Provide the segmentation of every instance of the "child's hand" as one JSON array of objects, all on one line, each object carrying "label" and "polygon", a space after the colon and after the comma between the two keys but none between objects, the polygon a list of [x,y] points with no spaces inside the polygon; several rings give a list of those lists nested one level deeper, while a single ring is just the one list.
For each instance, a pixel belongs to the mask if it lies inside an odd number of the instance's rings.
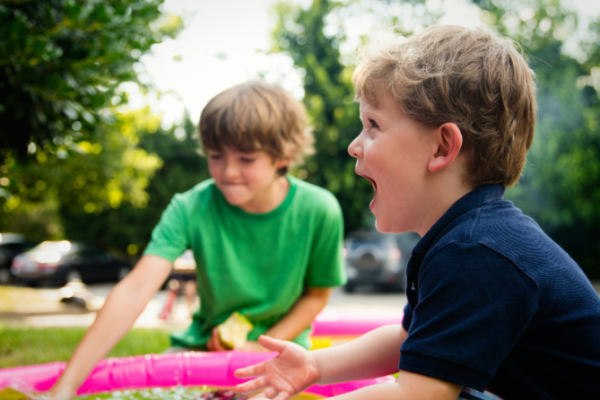
[{"label": "child's hand", "polygon": [[227,349],[222,343],[219,337],[218,328],[214,326],[212,333],[212,334],[208,342],[207,341],[207,346],[208,350],[213,351],[228,351],[231,349]]},{"label": "child's hand", "polygon": [[34,400],[69,400],[75,397],[75,391],[70,389],[52,388],[52,390],[48,392],[42,394],[37,397],[33,397]]},{"label": "child's hand", "polygon": [[259,376],[254,380],[237,385],[234,389],[239,392],[248,392],[265,388],[264,392],[260,393],[255,399],[266,398],[276,400],[285,400],[307,388],[319,378],[319,371],[316,361],[309,351],[294,343],[270,338],[265,336],[259,336],[259,343],[270,351],[276,351],[280,353],[276,358],[248,367],[236,370],[234,375],[243,378]]}]

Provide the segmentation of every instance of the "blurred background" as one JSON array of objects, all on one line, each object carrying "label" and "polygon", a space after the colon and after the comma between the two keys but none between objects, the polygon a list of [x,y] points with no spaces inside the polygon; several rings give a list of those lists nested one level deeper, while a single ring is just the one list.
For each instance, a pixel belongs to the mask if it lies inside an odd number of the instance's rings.
[{"label": "blurred background", "polygon": [[372,229],[373,222],[367,207],[373,192],[369,183],[353,174],[354,163],[345,148],[361,128],[350,80],[358,46],[366,41],[384,39],[393,29],[409,35],[437,22],[486,27],[518,41],[537,76],[539,88],[539,119],[536,136],[521,182],[505,196],[537,220],[550,235],[573,256],[590,278],[600,279],[600,155],[600,2],[589,0],[434,0],[254,1],[130,0],[81,2],[72,0],[30,1],[1,0],[0,7],[0,232],[20,233],[30,242],[67,239],[86,242],[115,256],[135,261],[149,240],[151,231],[174,192],[182,192],[208,177],[205,161],[197,155],[198,137],[196,126],[202,107],[213,95],[234,84],[257,77],[280,83],[306,104],[316,138],[317,154],[292,174],[333,191],[343,207],[347,234],[361,228]]}]

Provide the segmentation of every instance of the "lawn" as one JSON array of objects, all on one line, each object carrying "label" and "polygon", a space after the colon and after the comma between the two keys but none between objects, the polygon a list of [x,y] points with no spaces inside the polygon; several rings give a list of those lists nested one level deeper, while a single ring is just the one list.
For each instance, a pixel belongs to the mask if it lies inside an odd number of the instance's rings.
[{"label": "lawn", "polygon": [[[86,328],[17,328],[0,326],[0,368],[6,368],[45,363],[56,361],[68,361],[75,348],[85,333]],[[119,357],[163,352],[170,347],[169,330],[153,329],[136,329],[129,331],[107,356],[112,357]]]}]

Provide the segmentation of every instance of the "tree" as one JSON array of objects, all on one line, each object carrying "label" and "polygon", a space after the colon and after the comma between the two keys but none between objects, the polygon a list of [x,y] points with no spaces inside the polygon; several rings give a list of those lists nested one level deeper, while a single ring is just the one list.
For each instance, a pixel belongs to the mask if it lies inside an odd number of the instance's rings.
[{"label": "tree", "polygon": [[364,219],[366,206],[372,196],[371,184],[354,173],[355,160],[348,155],[347,147],[362,128],[350,78],[352,73],[351,67],[343,65],[340,59],[339,46],[344,37],[341,31],[338,36],[329,36],[324,33],[325,19],[338,4],[323,0],[314,0],[310,8],[304,9],[296,5],[280,2],[275,5],[277,25],[273,34],[273,52],[284,51],[291,55],[295,65],[304,77],[304,103],[307,109],[315,138],[316,154],[307,161],[306,167],[297,172],[298,177],[328,189],[336,196],[341,205],[344,215],[346,233],[365,225]]},{"label": "tree", "polygon": [[[136,126],[135,130],[140,139],[136,151],[142,151],[155,157],[160,160],[160,164],[144,189],[143,205],[130,201],[122,201],[118,207],[106,207],[100,208],[91,213],[81,209],[69,207],[66,201],[60,209],[61,221],[71,238],[96,243],[100,246],[133,256],[140,254],[149,241],[152,230],[159,220],[174,194],[186,191],[201,181],[208,178],[208,170],[204,161],[197,152],[199,146],[197,130],[187,116],[181,126],[174,126],[165,131],[157,125]],[[149,119],[142,112],[140,120]]]},{"label": "tree", "polygon": [[162,13],[159,8],[163,0],[116,0],[81,2],[69,0],[1,0],[0,5],[0,86],[0,224],[0,231],[12,230],[26,233],[38,240],[67,237],[102,240],[97,221],[107,213],[128,205],[140,211],[148,204],[147,186],[155,171],[161,167],[162,159],[138,146],[142,135],[157,131],[160,126],[159,116],[153,115],[146,109],[131,113],[121,106],[127,103],[127,95],[120,85],[126,82],[136,82],[144,92],[150,88],[137,77],[143,68],[138,59],[156,43],[176,35],[182,26],[180,18]]},{"label": "tree", "polygon": [[95,137],[97,126],[111,121],[110,116],[103,113],[106,108],[126,100],[115,91],[121,82],[138,80],[136,71],[138,58],[155,44],[178,33],[182,26],[180,18],[162,14],[159,8],[163,0],[115,0],[80,2],[69,0],[3,0],[0,4],[0,65],[0,148],[0,161],[10,155],[22,158],[38,149],[48,151],[63,145],[67,138]]},{"label": "tree", "polygon": [[[124,203],[129,203],[138,208],[145,207],[148,201],[148,195],[145,190],[151,177],[157,169],[162,166],[162,160],[154,154],[149,153],[137,146],[140,139],[139,132],[155,132],[160,126],[159,117],[149,113],[148,108],[133,112],[113,112],[114,122],[112,126],[102,125],[96,129],[97,138],[95,142],[83,140],[56,147],[52,152],[40,151],[35,153],[35,162],[18,163],[16,159],[9,156],[5,160],[5,167],[10,167],[10,193],[6,191],[0,192],[4,199],[1,204],[3,211],[0,222],[6,229],[33,234],[34,238],[41,240],[49,235],[59,237],[63,234],[60,218],[55,217],[53,224],[38,232],[33,231],[28,220],[32,220],[30,213],[46,209],[48,215],[61,210],[68,210],[73,214],[83,214],[96,215],[107,209],[117,209]],[[75,232],[70,232],[71,237],[79,234]]]}]

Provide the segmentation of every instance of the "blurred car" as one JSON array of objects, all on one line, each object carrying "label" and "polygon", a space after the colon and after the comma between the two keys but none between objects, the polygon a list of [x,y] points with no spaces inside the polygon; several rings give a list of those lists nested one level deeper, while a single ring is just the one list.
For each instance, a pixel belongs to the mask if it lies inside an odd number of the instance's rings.
[{"label": "blurred car", "polygon": [[188,280],[196,280],[196,264],[192,250],[188,249],[179,257],[174,261],[173,268],[169,279]]},{"label": "blurred car", "polygon": [[164,319],[168,319],[171,315],[173,306],[176,298],[181,292],[185,297],[190,317],[194,310],[198,308],[198,296],[196,282],[196,264],[192,250],[188,249],[179,257],[174,261],[172,270],[163,287],[168,290],[168,294],[164,306],[159,314],[159,318]]},{"label": "blurred car", "polygon": [[23,234],[11,233],[0,233],[0,285],[9,284],[14,278],[10,272],[10,268],[13,260],[17,255],[26,251],[35,246],[35,242],[28,239]]},{"label": "blurred car", "polygon": [[372,285],[379,289],[386,291],[395,291],[404,292],[406,283],[406,266],[413,248],[420,239],[418,234],[410,232],[397,235],[387,234],[382,234],[376,231],[359,231],[350,234],[344,242],[344,256],[348,280],[343,289],[348,293],[353,292],[357,285]]},{"label": "blurred car", "polygon": [[113,281],[123,279],[131,270],[131,266],[128,262],[115,258],[93,246],[85,243],[65,241],[45,241],[28,251],[15,257],[12,264],[11,272],[20,281],[31,284],[46,281],[63,284],[76,280],[84,282]]}]

